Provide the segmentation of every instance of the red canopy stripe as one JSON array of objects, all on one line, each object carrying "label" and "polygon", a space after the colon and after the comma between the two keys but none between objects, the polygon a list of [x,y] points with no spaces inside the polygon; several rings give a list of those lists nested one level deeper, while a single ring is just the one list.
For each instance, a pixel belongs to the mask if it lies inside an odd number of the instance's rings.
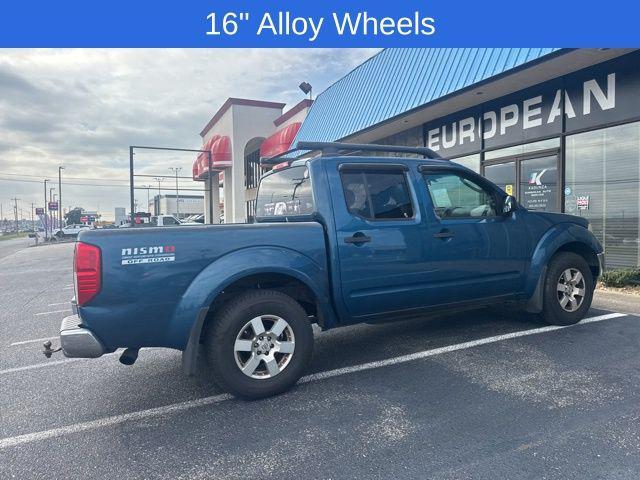
[{"label": "red canopy stripe", "polygon": [[301,126],[301,122],[295,122],[279,130],[264,141],[261,146],[260,151],[260,158],[269,158],[285,152],[290,149],[293,141]]}]

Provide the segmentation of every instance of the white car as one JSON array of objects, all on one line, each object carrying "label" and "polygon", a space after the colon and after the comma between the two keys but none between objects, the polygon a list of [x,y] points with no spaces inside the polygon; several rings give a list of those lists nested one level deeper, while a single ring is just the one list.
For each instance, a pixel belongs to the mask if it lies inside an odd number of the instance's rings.
[{"label": "white car", "polygon": [[59,238],[70,237],[74,237],[78,235],[81,231],[86,229],[90,229],[91,227],[90,225],[80,224],[75,224],[71,225],[68,225],[58,230],[54,235]]}]

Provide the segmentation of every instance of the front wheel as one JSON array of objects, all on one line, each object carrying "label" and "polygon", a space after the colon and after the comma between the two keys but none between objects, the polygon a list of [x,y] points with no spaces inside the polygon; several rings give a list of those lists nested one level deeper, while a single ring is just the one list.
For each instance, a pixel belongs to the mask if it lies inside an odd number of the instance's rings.
[{"label": "front wheel", "polygon": [[548,267],[545,281],[543,310],[542,314],[545,322],[554,325],[571,325],[577,323],[584,318],[591,305],[595,286],[592,273],[584,258],[574,253],[568,252],[560,252],[551,259]]},{"label": "front wheel", "polygon": [[279,292],[266,290],[256,290],[239,295],[224,306],[207,331],[205,339],[208,363],[215,381],[224,389],[241,397],[255,399],[278,394],[290,388],[303,374],[310,360],[313,346],[313,332],[307,315],[303,308],[292,298]]}]

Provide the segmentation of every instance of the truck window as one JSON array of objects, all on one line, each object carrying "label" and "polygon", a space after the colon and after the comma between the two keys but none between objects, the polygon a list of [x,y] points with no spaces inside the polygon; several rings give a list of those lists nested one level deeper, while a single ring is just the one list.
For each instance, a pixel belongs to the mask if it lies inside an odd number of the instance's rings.
[{"label": "truck window", "polygon": [[407,219],[413,217],[414,211],[404,171],[396,170],[354,169],[350,168],[341,172],[341,177],[347,208],[351,214],[365,218],[377,220],[388,219]]},{"label": "truck window", "polygon": [[313,195],[307,166],[299,166],[285,169],[267,176],[261,180],[256,203],[256,217],[310,215],[314,210]]},{"label": "truck window", "polygon": [[163,220],[163,225],[167,226],[170,225],[179,225],[179,222],[175,219],[172,217],[164,217]]},{"label": "truck window", "polygon": [[436,215],[441,218],[480,217],[497,216],[496,202],[494,194],[471,180],[455,172],[428,172],[423,175],[433,203]]}]

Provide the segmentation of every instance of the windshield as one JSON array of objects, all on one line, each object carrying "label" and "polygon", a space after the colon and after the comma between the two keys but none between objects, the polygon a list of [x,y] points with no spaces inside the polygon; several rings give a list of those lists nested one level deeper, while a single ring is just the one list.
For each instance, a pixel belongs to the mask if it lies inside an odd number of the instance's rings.
[{"label": "windshield", "polygon": [[313,213],[314,209],[312,190],[307,166],[299,166],[285,169],[267,176],[261,181],[256,204],[256,217],[264,217],[307,215]]}]

